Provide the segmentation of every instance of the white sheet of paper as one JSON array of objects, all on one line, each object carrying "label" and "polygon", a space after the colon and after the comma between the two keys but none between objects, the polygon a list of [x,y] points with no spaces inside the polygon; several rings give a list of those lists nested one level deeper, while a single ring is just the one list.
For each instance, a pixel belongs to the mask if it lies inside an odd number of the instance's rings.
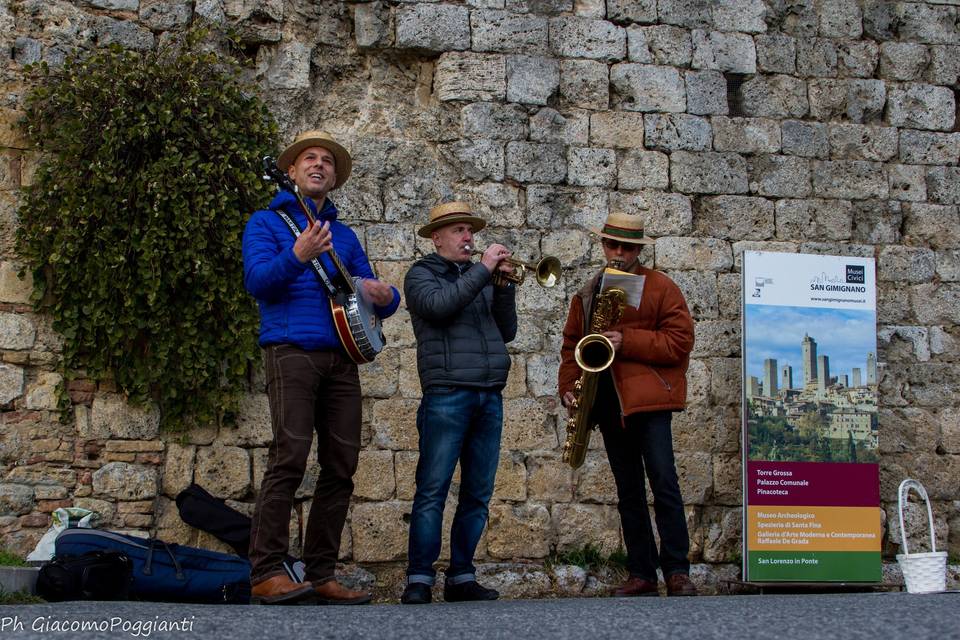
[{"label": "white sheet of paper", "polygon": [[626,293],[626,304],[634,308],[639,308],[646,276],[632,274],[614,269],[607,268],[602,278],[601,291],[605,291],[609,288],[614,287],[621,289]]}]

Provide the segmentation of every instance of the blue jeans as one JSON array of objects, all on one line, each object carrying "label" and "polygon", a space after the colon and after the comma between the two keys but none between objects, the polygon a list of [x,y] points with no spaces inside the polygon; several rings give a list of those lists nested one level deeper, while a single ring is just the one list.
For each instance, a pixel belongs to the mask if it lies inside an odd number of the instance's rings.
[{"label": "blue jeans", "polygon": [[456,584],[475,579],[474,554],[488,517],[488,504],[492,495],[499,454],[503,414],[501,392],[455,387],[433,387],[425,392],[417,413],[417,427],[419,434],[419,458],[416,473],[416,490],[410,522],[407,577],[410,583],[418,582],[433,585],[436,574],[433,565],[440,555],[443,509],[458,459],[461,469],[458,503],[451,530],[451,563],[445,575],[449,584]]}]

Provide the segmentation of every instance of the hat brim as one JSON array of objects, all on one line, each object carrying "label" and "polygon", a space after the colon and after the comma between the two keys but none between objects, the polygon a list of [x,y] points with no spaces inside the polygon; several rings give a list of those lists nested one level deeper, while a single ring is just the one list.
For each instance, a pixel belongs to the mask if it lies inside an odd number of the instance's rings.
[{"label": "hat brim", "polygon": [[417,232],[420,237],[430,238],[433,232],[442,227],[452,224],[466,222],[471,223],[473,232],[478,232],[486,226],[486,221],[482,218],[465,213],[446,216],[421,227]]},{"label": "hat brim", "polygon": [[297,141],[286,148],[279,156],[277,162],[277,167],[285,172],[305,149],[313,147],[321,147],[326,149],[334,155],[336,166],[336,181],[332,189],[337,189],[347,181],[352,171],[352,159],[348,151],[338,143],[330,139],[324,138],[308,138]]},{"label": "hat brim", "polygon": [[652,245],[656,243],[656,239],[645,236],[639,239],[625,238],[621,236],[617,236],[602,232],[601,230],[595,230],[593,234],[602,239],[604,238],[614,240],[626,244],[648,245]]}]

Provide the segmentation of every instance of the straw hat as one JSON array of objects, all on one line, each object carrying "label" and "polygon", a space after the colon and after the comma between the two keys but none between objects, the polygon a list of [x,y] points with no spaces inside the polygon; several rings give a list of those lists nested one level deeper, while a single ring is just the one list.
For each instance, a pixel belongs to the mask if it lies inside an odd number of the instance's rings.
[{"label": "straw hat", "polygon": [[346,149],[334,140],[330,134],[317,130],[311,130],[300,133],[296,138],[279,156],[277,162],[277,167],[285,172],[305,149],[312,147],[323,147],[332,153],[335,159],[337,179],[332,189],[336,189],[344,184],[350,175],[352,167],[352,158]]},{"label": "straw hat", "polygon": [[486,226],[486,222],[481,218],[474,215],[469,203],[459,202],[450,202],[438,205],[431,209],[429,215],[429,222],[418,230],[418,235],[425,238],[431,237],[432,232],[441,227],[458,222],[467,222],[471,224],[475,233]]},{"label": "straw hat", "polygon": [[640,244],[655,244],[655,239],[644,235],[644,229],[642,217],[634,214],[618,213],[610,213],[601,229],[594,231],[601,238],[607,238],[625,243]]}]

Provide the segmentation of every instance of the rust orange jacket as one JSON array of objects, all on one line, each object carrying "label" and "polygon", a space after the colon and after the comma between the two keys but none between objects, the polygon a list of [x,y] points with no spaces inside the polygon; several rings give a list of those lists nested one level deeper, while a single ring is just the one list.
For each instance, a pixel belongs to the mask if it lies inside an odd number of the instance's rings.
[{"label": "rust orange jacket", "polygon": [[[662,273],[638,265],[633,272],[646,277],[639,309],[627,307],[619,323],[610,328],[623,334],[623,342],[614,359],[611,370],[620,401],[622,415],[661,410],[683,410],[686,403],[686,373],[694,343],[694,325],[685,300],[676,284]],[[560,397],[572,389],[581,372],[574,359],[574,348],[587,329],[584,309],[590,308],[599,272],[572,298],[568,318],[563,331],[558,387]]]}]

